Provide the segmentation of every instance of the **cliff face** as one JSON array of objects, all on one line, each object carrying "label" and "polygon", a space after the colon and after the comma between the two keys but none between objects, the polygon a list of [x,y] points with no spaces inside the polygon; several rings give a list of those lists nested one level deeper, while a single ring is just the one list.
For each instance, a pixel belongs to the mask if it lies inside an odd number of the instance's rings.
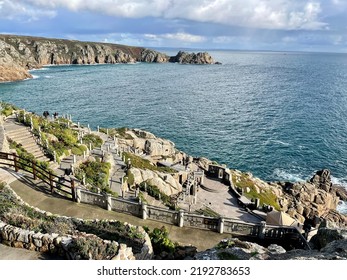
[{"label": "cliff face", "polygon": [[135,47],[113,44],[86,42],[82,42],[69,40],[53,39],[31,37],[8,35],[0,35],[0,82],[20,80],[32,77],[28,70],[42,67],[42,65],[46,65],[53,64],[57,65],[64,64],[100,64],[131,63],[138,62],[159,63],[174,62],[196,64],[214,63],[213,59],[206,53],[201,53],[197,55],[180,52],[177,56],[171,57],[156,51],[139,47]]}]

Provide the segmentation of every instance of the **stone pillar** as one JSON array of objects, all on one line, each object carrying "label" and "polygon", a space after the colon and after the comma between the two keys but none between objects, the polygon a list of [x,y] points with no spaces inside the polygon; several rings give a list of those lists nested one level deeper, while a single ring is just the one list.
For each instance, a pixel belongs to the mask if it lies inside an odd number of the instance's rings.
[{"label": "stone pillar", "polygon": [[179,223],[178,225],[179,227],[183,227],[184,225],[184,210],[179,210],[179,217],[178,221]]},{"label": "stone pillar", "polygon": [[147,204],[148,203],[144,202],[142,204],[142,219],[145,220],[147,219],[147,210],[148,212]]},{"label": "stone pillar", "polygon": [[100,128],[98,124],[97,128],[97,132],[100,132]]},{"label": "stone pillar", "polygon": [[109,135],[109,131],[107,127],[106,131],[107,137]]},{"label": "stone pillar", "polygon": [[86,156],[86,151],[83,151],[83,157],[85,160]]},{"label": "stone pillar", "polygon": [[80,128],[80,122],[77,123],[78,128]]},{"label": "stone pillar", "polygon": [[110,194],[106,194],[107,208],[108,211],[111,211],[112,209],[112,196]]},{"label": "stone pillar", "polygon": [[76,164],[77,159],[76,161],[76,155],[73,155],[73,164]]},{"label": "stone pillar", "polygon": [[221,235],[224,231],[224,227],[225,219],[224,217],[220,217],[219,222],[219,227],[218,225],[219,232]]},{"label": "stone pillar", "polygon": [[266,222],[265,221],[261,221],[260,223],[258,235],[259,239],[264,239],[265,237]]},{"label": "stone pillar", "polygon": [[75,188],[76,194],[75,193],[76,198],[76,202],[79,203],[81,202],[81,188],[79,187],[77,187]]},{"label": "stone pillar", "polygon": [[258,209],[260,206],[260,200],[261,199],[257,198],[255,200],[255,209]]},{"label": "stone pillar", "polygon": [[56,164],[57,160],[57,157],[55,149],[53,152],[54,161]]},{"label": "stone pillar", "polygon": [[92,151],[92,145],[93,144],[89,143],[89,150]]}]

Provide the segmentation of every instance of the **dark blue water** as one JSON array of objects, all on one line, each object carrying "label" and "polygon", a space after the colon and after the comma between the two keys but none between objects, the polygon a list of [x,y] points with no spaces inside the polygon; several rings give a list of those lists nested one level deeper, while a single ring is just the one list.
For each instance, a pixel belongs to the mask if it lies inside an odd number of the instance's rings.
[{"label": "dark blue water", "polygon": [[281,53],[257,52],[228,52],[216,51],[211,53],[223,65],[203,65],[149,64],[46,67],[42,70],[34,71],[35,79],[19,82],[0,84],[0,99],[40,114],[44,111],[72,114],[74,121],[89,124],[94,128],[98,125],[105,127],[134,127],[148,130],[161,137],[168,138],[176,143],[177,148],[195,156],[204,156],[239,170],[252,172],[256,176],[266,180],[292,180],[307,179],[318,169],[329,168],[336,181],[347,182],[347,54]]}]

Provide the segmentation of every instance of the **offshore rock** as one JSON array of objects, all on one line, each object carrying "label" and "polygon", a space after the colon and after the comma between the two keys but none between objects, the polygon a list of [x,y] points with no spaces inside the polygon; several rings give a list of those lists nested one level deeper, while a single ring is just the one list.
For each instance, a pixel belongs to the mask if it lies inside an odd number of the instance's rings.
[{"label": "offshore rock", "polygon": [[200,52],[196,54],[194,53],[189,53],[181,51],[177,53],[177,55],[170,58],[170,62],[185,64],[215,64],[215,63],[212,57],[206,52]]}]

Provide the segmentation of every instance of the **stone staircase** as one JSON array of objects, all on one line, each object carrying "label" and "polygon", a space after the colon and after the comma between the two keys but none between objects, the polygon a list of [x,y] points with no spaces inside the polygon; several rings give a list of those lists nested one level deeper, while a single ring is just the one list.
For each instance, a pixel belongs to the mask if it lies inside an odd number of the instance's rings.
[{"label": "stone staircase", "polygon": [[43,152],[41,147],[37,144],[36,140],[33,134],[31,133],[29,128],[17,122],[15,117],[8,117],[4,123],[4,127],[5,135],[12,140],[19,144],[21,144],[24,149],[29,153],[33,154],[36,159],[41,161],[45,161],[49,162],[51,160],[45,156]]}]

